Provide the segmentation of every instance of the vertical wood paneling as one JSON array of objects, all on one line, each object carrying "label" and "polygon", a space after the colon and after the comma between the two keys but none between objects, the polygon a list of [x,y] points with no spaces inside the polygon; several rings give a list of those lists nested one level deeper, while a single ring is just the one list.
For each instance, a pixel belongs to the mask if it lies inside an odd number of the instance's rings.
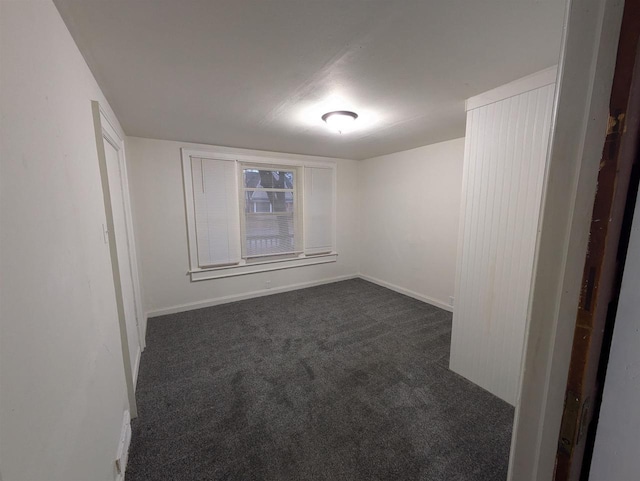
[{"label": "vertical wood paneling", "polygon": [[536,236],[542,193],[542,185],[549,135],[555,85],[551,84],[468,111],[462,207],[454,314],[450,365],[451,369],[510,403],[515,404],[525,331],[527,305],[531,284]]}]

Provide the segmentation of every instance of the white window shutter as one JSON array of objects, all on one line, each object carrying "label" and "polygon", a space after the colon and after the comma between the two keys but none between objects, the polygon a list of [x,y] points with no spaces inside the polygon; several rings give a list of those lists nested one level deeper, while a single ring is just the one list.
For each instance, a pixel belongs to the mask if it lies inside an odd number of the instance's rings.
[{"label": "white window shutter", "polygon": [[237,184],[237,170],[236,161],[200,158],[193,157],[191,162],[195,215],[198,265],[200,268],[216,266],[237,264],[240,260],[240,242],[239,207]]},{"label": "white window shutter", "polygon": [[331,168],[305,167],[304,182],[304,254],[309,255],[332,252],[335,250],[333,245],[334,219],[334,170]]}]

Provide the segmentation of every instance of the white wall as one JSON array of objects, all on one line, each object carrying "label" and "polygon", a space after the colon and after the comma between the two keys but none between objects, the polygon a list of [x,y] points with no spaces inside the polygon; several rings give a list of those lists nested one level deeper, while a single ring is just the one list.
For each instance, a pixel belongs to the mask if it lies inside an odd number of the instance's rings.
[{"label": "white wall", "polygon": [[450,363],[451,369],[511,404],[515,405],[525,333],[528,301],[534,262],[535,246],[555,87],[556,70],[550,69],[512,83],[491,92],[467,101],[467,106],[476,106],[467,112],[467,119],[463,195],[456,284],[456,304],[454,309]]},{"label": "white wall", "polygon": [[640,306],[637,300],[640,282],[640,198],[637,199],[630,241],[624,271],[622,285],[607,369],[603,397],[589,479],[593,481],[623,481],[637,479],[640,468],[640,412],[638,408],[640,404]]},{"label": "white wall", "polygon": [[[142,282],[144,286],[144,303],[148,313],[154,315],[197,307],[226,300],[232,300],[253,293],[270,293],[286,287],[358,275],[358,247],[357,243],[358,215],[358,162],[351,160],[338,160],[337,175],[337,243],[338,261],[333,263],[218,279],[191,282],[187,274],[189,267],[185,207],[180,148],[212,149],[206,145],[128,137],[126,148],[130,172],[130,189],[134,214],[136,239],[139,245]],[[215,150],[241,153],[258,153],[255,151],[219,148]],[[291,154],[269,154],[282,158],[291,158]],[[270,289],[265,291],[266,281],[270,281]]]},{"label": "white wall", "polygon": [[449,308],[451,298],[454,294],[454,286],[464,151],[464,138],[461,138],[366,160],[359,164],[361,188],[360,197],[361,228],[360,233],[361,257],[360,262],[362,275],[371,280],[422,299],[440,307]]},{"label": "white wall", "polygon": [[105,219],[90,99],[106,102],[51,0],[0,2],[0,56],[2,60],[0,98],[0,211],[2,230],[0,234],[0,466],[3,481],[114,480],[114,463],[127,396],[108,246],[103,241],[102,225]]}]

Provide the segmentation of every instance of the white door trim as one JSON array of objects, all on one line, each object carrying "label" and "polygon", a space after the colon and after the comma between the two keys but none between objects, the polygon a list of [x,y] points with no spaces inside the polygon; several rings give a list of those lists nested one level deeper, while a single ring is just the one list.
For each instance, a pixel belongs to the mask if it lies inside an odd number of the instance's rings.
[{"label": "white door trim", "polygon": [[134,294],[134,299],[139,341],[141,352],[146,347],[145,336],[145,322],[138,268],[136,249],[135,234],[134,232],[127,169],[127,164],[124,139],[123,141],[124,134],[120,133],[103,108],[99,105],[101,123],[103,135],[114,147],[118,152],[118,158],[121,176],[120,181],[123,194],[123,199],[126,229],[126,234],[129,257],[129,263]]},{"label": "white door trim", "polygon": [[608,110],[623,8],[622,0],[569,0],[566,15],[552,130],[545,180],[542,213],[539,224],[532,292],[529,305],[527,333],[523,358],[520,387],[516,407],[508,479],[512,481],[552,480],[579,297],[599,168],[609,114]]},{"label": "white door trim", "polygon": [[114,222],[105,150],[105,141],[109,142],[120,152],[118,141],[122,144],[122,138],[102,111],[97,101],[91,101],[96,141],[99,167],[102,187],[106,221],[106,231],[111,262],[121,343],[124,371],[131,417],[137,417],[137,406],[135,396],[135,383],[129,347],[125,312],[122,291],[120,268],[117,255]]}]

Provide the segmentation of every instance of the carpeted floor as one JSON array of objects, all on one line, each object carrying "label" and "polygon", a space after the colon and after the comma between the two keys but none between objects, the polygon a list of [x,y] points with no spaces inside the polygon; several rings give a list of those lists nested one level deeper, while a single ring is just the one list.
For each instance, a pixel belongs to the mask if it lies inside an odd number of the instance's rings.
[{"label": "carpeted floor", "polygon": [[489,481],[506,479],[513,411],[512,407],[447,369],[452,314],[368,282],[358,279],[150,319],[148,326],[147,347],[142,357],[137,392],[139,417],[135,420],[126,481],[191,480],[434,480],[441,481],[468,480]]}]

